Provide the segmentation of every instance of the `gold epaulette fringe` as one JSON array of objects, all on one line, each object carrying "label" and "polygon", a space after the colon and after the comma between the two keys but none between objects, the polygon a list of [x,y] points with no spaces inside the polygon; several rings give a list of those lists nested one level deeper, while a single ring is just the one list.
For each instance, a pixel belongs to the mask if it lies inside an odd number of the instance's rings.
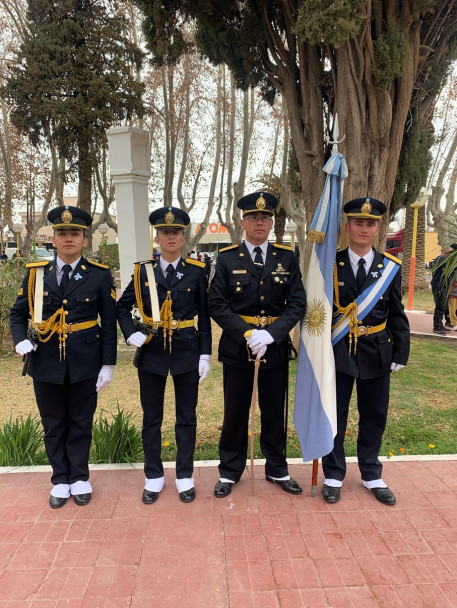
[{"label": "gold epaulette fringe", "polygon": [[316,231],[314,230],[310,230],[307,235],[307,240],[311,242],[316,242],[314,243],[322,244],[325,242],[325,238],[326,234],[325,232]]}]

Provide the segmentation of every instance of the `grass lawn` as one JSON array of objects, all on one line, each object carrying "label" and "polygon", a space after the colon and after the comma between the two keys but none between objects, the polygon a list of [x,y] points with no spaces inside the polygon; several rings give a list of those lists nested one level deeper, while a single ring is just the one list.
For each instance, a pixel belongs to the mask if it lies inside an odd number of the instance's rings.
[{"label": "grass lawn", "polygon": [[[380,455],[423,454],[440,454],[457,453],[457,385],[455,379],[455,372],[457,364],[457,348],[449,344],[423,339],[413,339],[410,361],[407,367],[391,376],[391,395],[389,419]],[[196,460],[218,459],[217,447],[223,416],[222,368],[213,355],[212,369],[206,380],[201,384],[199,397]],[[31,377],[20,377],[22,366],[19,356],[7,356],[0,359],[2,386],[0,397],[0,426],[9,420],[37,413]],[[131,413],[136,424],[141,427],[141,414],[137,376],[130,360],[120,358],[111,385],[99,395],[98,413],[109,418],[118,412],[118,407],[126,413]],[[165,414],[162,437],[164,460],[174,460],[176,453],[174,434],[174,403],[171,379],[167,383]],[[300,447],[293,425],[294,390],[296,365],[293,361],[290,366],[288,457],[301,457]],[[357,413],[353,402],[350,412],[346,448],[347,456],[356,455]],[[257,442],[256,457],[262,457]],[[252,387],[246,385],[246,391],[251,392]],[[259,421],[257,416],[257,434],[259,429]]]}]

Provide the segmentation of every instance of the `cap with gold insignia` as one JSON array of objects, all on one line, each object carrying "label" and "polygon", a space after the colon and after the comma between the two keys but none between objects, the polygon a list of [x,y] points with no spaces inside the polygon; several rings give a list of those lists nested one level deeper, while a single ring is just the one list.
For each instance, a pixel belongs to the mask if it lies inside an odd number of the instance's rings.
[{"label": "cap with gold insignia", "polygon": [[344,206],[343,210],[347,215],[349,217],[355,217],[363,219],[368,219],[381,220],[382,215],[388,210],[385,204],[378,200],[373,198],[366,197],[364,198],[359,198],[348,201]]},{"label": "cap with gold insignia", "polygon": [[237,206],[243,211],[243,215],[258,212],[267,213],[273,216],[275,207],[278,205],[278,201],[276,197],[269,193],[265,192],[254,192],[243,197],[238,201]]},{"label": "cap with gold insignia", "polygon": [[49,211],[47,218],[51,223],[53,229],[85,229],[92,224],[92,217],[85,211],[77,207],[65,205],[57,207]]},{"label": "cap with gold insignia", "polygon": [[168,229],[166,228],[174,229],[179,228],[183,229],[190,223],[190,217],[184,210],[174,207],[162,207],[151,212],[149,216],[149,221],[155,228]]}]

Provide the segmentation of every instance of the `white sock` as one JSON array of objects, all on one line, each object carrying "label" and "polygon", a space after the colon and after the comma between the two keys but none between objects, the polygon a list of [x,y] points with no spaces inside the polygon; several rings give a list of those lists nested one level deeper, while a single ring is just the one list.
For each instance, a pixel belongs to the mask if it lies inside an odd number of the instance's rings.
[{"label": "white sock", "polygon": [[194,480],[191,476],[191,478],[186,478],[176,479],[176,485],[178,492],[179,493],[187,491],[194,487]]},{"label": "white sock", "polygon": [[162,477],[150,479],[146,478],[145,481],[145,488],[147,491],[154,492],[159,492],[163,489],[164,483],[164,478],[162,475]]},{"label": "white sock", "polygon": [[69,485],[72,496],[73,495],[78,495],[83,494],[92,493],[92,487],[89,481],[83,481],[79,480],[79,481]]},{"label": "white sock", "polygon": [[325,478],[324,480],[324,484],[330,487],[332,487],[341,488],[343,483],[342,481],[329,478],[330,479]]},{"label": "white sock", "polygon": [[67,484],[56,484],[58,485],[54,485],[50,492],[51,495],[58,498],[69,498],[70,494],[70,486]]},{"label": "white sock", "polygon": [[383,480],[381,479],[376,479],[378,480],[367,481],[361,480],[362,485],[367,488],[369,489],[378,488],[386,488],[387,486]]}]

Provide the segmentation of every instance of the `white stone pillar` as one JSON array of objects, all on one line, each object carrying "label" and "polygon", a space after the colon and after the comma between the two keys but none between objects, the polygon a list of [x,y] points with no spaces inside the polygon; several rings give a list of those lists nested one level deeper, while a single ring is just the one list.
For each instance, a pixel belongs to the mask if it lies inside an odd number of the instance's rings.
[{"label": "white stone pillar", "polygon": [[120,265],[121,289],[124,290],[131,278],[135,262],[151,258],[150,226],[148,220],[149,211],[148,202],[148,183],[150,175],[149,131],[133,127],[120,127],[107,130],[110,168],[110,174],[115,187],[115,193],[117,213],[118,235]]}]

